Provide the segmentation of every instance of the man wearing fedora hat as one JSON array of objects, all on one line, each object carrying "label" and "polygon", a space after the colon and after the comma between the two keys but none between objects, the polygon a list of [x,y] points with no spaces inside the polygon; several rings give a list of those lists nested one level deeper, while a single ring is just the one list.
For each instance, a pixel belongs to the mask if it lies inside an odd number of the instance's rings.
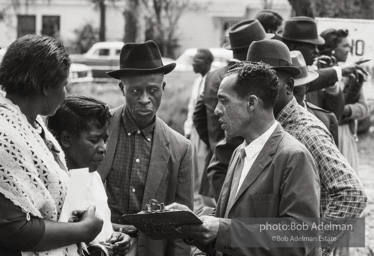
[{"label": "man wearing fedora hat", "polygon": [[[336,84],[337,80],[341,80],[342,76],[347,76],[354,72],[358,69],[363,70],[359,65],[363,62],[357,61],[358,62],[348,63],[343,66],[339,67],[326,68],[315,70],[319,74],[318,78],[309,84],[306,96],[309,102],[310,102],[317,106],[332,112],[335,114],[338,120],[340,117],[344,108],[344,98],[341,90]],[[317,58],[318,52],[317,46],[325,44],[325,40],[322,37],[318,35],[316,22],[312,18],[300,16],[298,17],[293,17],[286,21],[283,30],[279,30],[276,34],[276,38],[280,40],[286,44],[290,51],[297,50],[301,52],[308,66],[312,66],[315,59]]]},{"label": "man wearing fedora hat", "polygon": [[[112,223],[116,223],[115,229],[127,229],[121,215],[126,214],[132,214],[145,210],[145,206],[151,199],[155,199],[160,203],[169,204],[173,202],[180,202],[192,209],[193,205],[191,154],[191,146],[189,141],[166,125],[156,114],[161,102],[164,86],[164,75],[172,71],[176,64],[163,65],[159,48],[152,40],[144,43],[126,43],[123,47],[120,54],[120,69],[107,73],[114,78],[120,80],[120,87],[126,99],[126,103],[113,111],[113,115],[110,125],[106,157],[97,170],[106,184],[109,205],[112,215]],[[137,242],[137,255],[189,255],[189,247],[181,240],[151,240],[139,232]]]},{"label": "man wearing fedora hat", "polygon": [[[194,114],[194,123],[197,131],[202,140],[208,142],[210,150],[206,160],[207,165],[203,177],[200,193],[209,196],[214,196],[217,201],[230,158],[232,153],[237,146],[242,143],[243,139],[236,137],[225,138],[224,132],[221,127],[218,121],[218,117],[214,115],[215,108],[218,102],[217,95],[218,88],[232,61],[228,66],[217,69],[208,73],[206,78],[204,91],[196,106]],[[237,23],[228,30],[229,42],[224,47],[233,51],[233,58],[240,61],[245,60],[248,48],[252,42],[272,38],[275,34],[267,34],[261,25],[258,20],[248,20]],[[214,181],[207,178],[208,173],[216,173]],[[222,140],[221,147],[215,150],[217,143]],[[214,150],[214,158],[210,162]],[[222,177],[218,174],[223,173]]]},{"label": "man wearing fedora hat", "polygon": [[[180,227],[181,231],[189,234],[191,239],[186,240],[198,247],[209,255],[265,255],[269,256],[290,255],[306,256],[317,255],[319,250],[307,244],[296,244],[285,246],[285,243],[276,243],[274,239],[269,233],[259,231],[259,224],[274,218],[281,222],[285,218],[303,220],[319,217],[319,204],[320,192],[318,172],[312,157],[304,145],[287,133],[283,129],[275,119],[273,109],[278,93],[279,85],[276,73],[269,65],[258,62],[239,62],[230,67],[220,86],[218,92],[218,103],[215,109],[215,114],[219,117],[219,121],[227,136],[239,136],[245,139],[237,148],[231,158],[226,178],[220,194],[214,216],[201,216],[202,225],[188,225]],[[285,66],[278,68],[296,74],[300,74],[299,69],[295,67]],[[174,204],[166,207],[173,209],[184,209],[180,204]],[[256,223],[246,223],[247,219]]]},{"label": "man wearing fedora hat", "polygon": [[334,139],[335,144],[338,146],[338,122],[336,117],[333,113],[318,107],[304,99],[307,89],[308,84],[318,78],[318,73],[314,71],[309,70],[302,55],[300,51],[291,51],[292,66],[299,67],[302,72],[303,73],[294,79],[294,85],[293,94],[298,103],[305,108],[311,113],[315,115],[320,121],[324,123],[329,130]]},{"label": "man wearing fedora hat", "polygon": [[[276,40],[254,42],[249,49],[247,59],[249,61],[262,61],[269,64],[276,70],[280,85],[278,98],[275,104],[274,111],[276,119],[284,129],[302,143],[309,151],[317,164],[321,185],[321,217],[330,218],[335,221],[342,218],[351,219],[358,218],[366,206],[367,198],[364,187],[357,175],[334,143],[333,137],[322,122],[304,108],[298,104],[293,95],[293,91],[295,84],[303,83],[312,81],[314,75],[309,73],[299,76],[283,70],[278,66],[293,66],[288,48],[284,43]],[[336,244],[331,244],[329,247],[323,248],[323,255],[329,255]],[[324,231],[323,235],[329,236],[335,235]]]}]

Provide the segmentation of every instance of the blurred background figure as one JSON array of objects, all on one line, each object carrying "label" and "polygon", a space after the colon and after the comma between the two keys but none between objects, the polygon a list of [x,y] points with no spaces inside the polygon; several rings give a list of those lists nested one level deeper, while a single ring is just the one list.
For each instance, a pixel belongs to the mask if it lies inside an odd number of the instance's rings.
[{"label": "blurred background figure", "polygon": [[[357,121],[366,118],[369,114],[369,109],[362,92],[362,86],[365,79],[365,74],[358,69],[355,73],[353,73],[339,81],[337,83],[343,92],[345,103],[344,108],[339,123],[339,149],[357,173],[358,167],[358,160],[357,137],[356,130],[357,132]],[[332,57],[333,61],[332,65],[343,65],[346,61],[350,50],[350,46],[348,38],[349,30],[343,30],[327,29],[320,34],[325,40],[325,44],[318,47],[321,54],[322,54]]]},{"label": "blurred background figure", "polygon": [[192,86],[192,91],[188,106],[188,110],[187,119],[184,124],[184,135],[191,140],[192,152],[192,162],[194,185],[194,210],[198,210],[204,206],[209,206],[214,207],[215,204],[214,199],[199,194],[202,176],[205,164],[205,160],[209,149],[208,145],[201,140],[193,123],[193,115],[198,98],[204,90],[206,75],[210,70],[214,58],[211,52],[207,49],[198,49],[193,59],[192,65],[194,72],[201,75],[196,78]]},{"label": "blurred background figure", "polygon": [[283,23],[283,19],[281,15],[277,12],[272,10],[268,10],[267,9],[260,11],[255,18],[260,22],[264,29],[267,33],[274,33],[282,28]]}]

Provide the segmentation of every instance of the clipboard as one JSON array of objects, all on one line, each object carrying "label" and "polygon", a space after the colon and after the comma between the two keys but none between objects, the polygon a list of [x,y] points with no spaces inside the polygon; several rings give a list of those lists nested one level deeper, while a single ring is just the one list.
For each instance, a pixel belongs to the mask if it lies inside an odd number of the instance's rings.
[{"label": "clipboard", "polygon": [[187,211],[167,211],[163,209],[163,204],[161,204],[160,209],[156,210],[152,209],[148,211],[152,206],[147,205],[147,211],[136,214],[124,214],[122,217],[125,222],[130,225],[134,226],[148,237],[154,240],[175,239],[179,239],[190,238],[188,234],[184,234],[176,231],[175,227],[182,225],[187,225],[202,224],[202,222],[193,212]]}]

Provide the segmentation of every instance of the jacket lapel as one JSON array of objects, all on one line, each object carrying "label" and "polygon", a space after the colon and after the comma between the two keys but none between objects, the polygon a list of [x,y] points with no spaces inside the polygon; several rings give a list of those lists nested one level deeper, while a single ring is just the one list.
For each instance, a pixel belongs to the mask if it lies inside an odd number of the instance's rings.
[{"label": "jacket lapel", "polygon": [[277,150],[278,144],[285,134],[281,126],[278,124],[275,130],[271,136],[265,144],[263,148],[260,152],[244,180],[230,209],[228,209],[228,213],[232,209],[240,197],[244,192],[246,190],[250,187],[257,178],[267,166],[267,165],[271,163],[274,154]]},{"label": "jacket lapel", "polygon": [[125,105],[122,106],[117,108],[110,112],[113,114],[109,126],[109,136],[107,144],[107,149],[106,156],[100,166],[99,166],[97,171],[98,171],[103,181],[105,181],[105,180],[111,169],[114,158],[115,153],[118,140],[121,123],[122,118],[121,118],[123,110],[125,109]]},{"label": "jacket lapel", "polygon": [[234,159],[232,160],[228,170],[227,175],[223,184],[220,195],[218,200],[218,204],[219,208],[217,209],[216,216],[220,216],[223,217],[225,213],[226,209],[228,205],[228,200],[229,198],[232,181],[233,178],[234,168],[238,160],[239,154],[237,154],[237,150],[235,150],[234,155]]},{"label": "jacket lapel", "polygon": [[142,205],[143,206],[149,202],[149,200],[155,198],[156,193],[159,188],[161,180],[166,173],[168,169],[168,162],[170,157],[169,144],[169,139],[167,138],[165,129],[163,126],[163,122],[156,116],[156,123],[153,137],[153,141],[150,162],[145,187]]}]

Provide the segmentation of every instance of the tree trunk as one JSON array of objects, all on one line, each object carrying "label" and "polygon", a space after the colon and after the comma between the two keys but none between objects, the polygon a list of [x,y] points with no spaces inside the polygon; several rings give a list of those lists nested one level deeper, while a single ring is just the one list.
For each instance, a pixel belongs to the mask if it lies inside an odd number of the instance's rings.
[{"label": "tree trunk", "polygon": [[145,28],[144,7],[142,1],[138,0],[125,0],[126,4],[125,10],[123,14],[125,19],[125,27],[124,42],[134,42],[139,43],[144,42],[145,38]]},{"label": "tree trunk", "polygon": [[106,9],[105,0],[101,0],[99,4],[100,12],[100,26],[99,41],[106,41],[106,33],[105,35],[106,29]]},{"label": "tree trunk", "polygon": [[305,16],[309,17],[314,18],[314,9],[311,0],[289,0],[289,2],[291,5],[293,9],[294,16]]}]

